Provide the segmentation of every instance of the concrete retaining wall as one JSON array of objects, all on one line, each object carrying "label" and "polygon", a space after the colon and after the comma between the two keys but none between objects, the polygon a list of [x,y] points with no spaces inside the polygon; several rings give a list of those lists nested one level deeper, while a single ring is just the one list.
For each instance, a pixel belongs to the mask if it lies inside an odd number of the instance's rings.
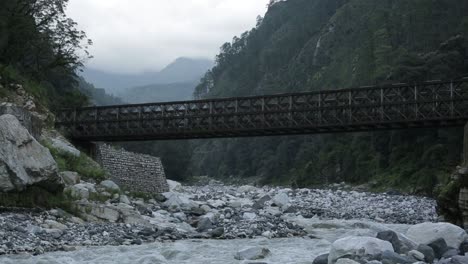
[{"label": "concrete retaining wall", "polygon": [[105,144],[98,144],[96,147],[96,160],[107,172],[112,180],[122,187],[130,191],[150,193],[159,193],[166,192],[169,190],[164,171],[160,158],[126,151],[122,149],[117,149]]}]

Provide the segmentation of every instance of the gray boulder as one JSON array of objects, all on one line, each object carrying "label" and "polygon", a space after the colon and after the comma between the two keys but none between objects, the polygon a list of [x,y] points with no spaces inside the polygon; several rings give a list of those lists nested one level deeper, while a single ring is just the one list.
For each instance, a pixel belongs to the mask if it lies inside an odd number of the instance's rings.
[{"label": "gray boulder", "polygon": [[423,253],[416,250],[412,250],[408,252],[408,256],[410,256],[417,260],[422,261],[426,260],[425,259],[425,255]]},{"label": "gray boulder", "polygon": [[382,231],[377,234],[377,238],[383,240],[387,241],[391,243],[394,249],[394,251],[400,254],[405,254],[414,249],[417,247],[417,244],[402,235],[390,230],[386,230],[388,231]]},{"label": "gray boulder", "polygon": [[0,192],[21,191],[32,185],[39,185],[50,191],[59,191],[63,188],[63,184],[59,176],[56,162],[53,158],[48,149],[39,144],[20,123],[17,118],[12,115],[2,115],[0,118]]},{"label": "gray boulder", "polygon": [[74,185],[80,183],[81,177],[80,179],[80,175],[76,172],[66,171],[58,173],[60,176],[65,185],[68,186]]},{"label": "gray boulder", "polygon": [[422,252],[424,256],[424,260],[429,263],[431,263],[433,262],[435,258],[435,254],[433,249],[430,247],[422,244],[418,246],[417,251]]},{"label": "gray boulder", "polygon": [[279,207],[283,207],[287,205],[289,202],[289,197],[286,192],[281,192],[279,193],[273,197],[272,202]]},{"label": "gray boulder", "polygon": [[234,258],[238,260],[254,260],[263,259],[269,255],[271,253],[269,249],[265,248],[257,247],[250,247],[252,248],[247,248],[239,251],[235,254]]},{"label": "gray boulder", "polygon": [[407,232],[407,237],[419,244],[427,244],[431,242],[441,238],[446,241],[448,246],[454,248],[459,248],[461,244],[468,236],[465,231],[461,228],[455,225],[448,223],[424,223],[416,225],[409,228]]},{"label": "gray boulder", "polygon": [[440,239],[437,239],[428,244],[428,246],[432,248],[435,254],[436,259],[437,258],[441,258],[443,255],[448,249],[448,247],[446,241],[442,238],[438,238]]},{"label": "gray boulder", "polygon": [[208,231],[208,230],[213,228],[213,224],[209,218],[207,217],[201,217],[198,222],[197,225],[197,231],[200,232],[204,232]]},{"label": "gray boulder", "polygon": [[108,191],[118,192],[120,191],[120,187],[117,184],[110,180],[105,180],[101,182],[100,185],[102,187]]},{"label": "gray boulder", "polygon": [[76,184],[72,186],[69,186],[64,189],[64,193],[68,194],[73,198],[78,200],[83,199],[89,199],[90,195],[90,194],[94,194],[97,193],[97,192],[94,185],[90,183],[83,182],[83,183]]},{"label": "gray boulder", "polygon": [[351,236],[336,240],[331,246],[331,250],[329,254],[328,263],[333,264],[340,258],[347,256],[357,256],[355,257],[365,256],[376,257],[380,255],[385,251],[389,251],[394,252],[393,246],[390,242],[382,240],[372,237],[364,237],[366,236],[359,237],[355,236]]},{"label": "gray boulder", "polygon": [[416,260],[412,258],[405,256],[403,256],[397,253],[390,251],[384,251],[382,254],[381,259],[382,257],[382,262],[388,264],[411,264],[415,262],[416,262]]},{"label": "gray boulder", "polygon": [[79,157],[81,153],[75,147],[65,140],[60,138],[52,138],[50,139],[52,147],[59,150],[60,151],[76,157]]}]

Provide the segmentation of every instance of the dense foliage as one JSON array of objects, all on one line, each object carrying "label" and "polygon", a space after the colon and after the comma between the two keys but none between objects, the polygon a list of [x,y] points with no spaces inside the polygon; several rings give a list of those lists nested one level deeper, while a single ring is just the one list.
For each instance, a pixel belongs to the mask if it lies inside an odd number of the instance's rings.
[{"label": "dense foliage", "polygon": [[[458,78],[468,74],[468,2],[461,0],[384,0],[380,1],[362,0],[290,0],[277,2],[273,1],[265,17],[259,19],[256,27],[222,46],[213,69],[206,74],[196,89],[195,96],[201,98],[250,95],[337,88],[375,84]],[[378,186],[400,187],[409,191],[431,193],[434,186],[459,162],[461,150],[461,128],[435,130],[419,129],[404,131],[243,139],[230,139],[195,142],[189,174],[225,177],[232,175],[244,177],[262,176],[264,181],[301,186],[330,182],[345,181],[353,183],[376,182]]]},{"label": "dense foliage", "polygon": [[45,105],[51,108],[79,105],[86,103],[87,98],[76,90],[76,72],[83,64],[83,59],[90,57],[86,49],[92,42],[86,38],[85,33],[77,29],[77,24],[64,13],[69,0],[7,0],[0,2],[0,74],[3,78],[2,82],[6,84],[10,82],[20,82]]}]

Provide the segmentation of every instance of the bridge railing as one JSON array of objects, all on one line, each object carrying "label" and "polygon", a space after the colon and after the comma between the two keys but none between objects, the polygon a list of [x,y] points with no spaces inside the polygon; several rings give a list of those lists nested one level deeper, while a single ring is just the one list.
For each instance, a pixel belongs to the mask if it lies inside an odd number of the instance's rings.
[{"label": "bridge railing", "polygon": [[428,126],[432,122],[461,122],[468,119],[468,79],[444,82],[438,81],[415,84],[403,84],[381,87],[366,87],[350,89],[274,95],[160,103],[79,108],[64,110],[59,114],[57,125],[68,130],[74,138],[121,138],[148,139],[213,137],[218,136],[239,136],[273,134],[308,133],[365,130],[367,126],[395,127],[400,126]]}]

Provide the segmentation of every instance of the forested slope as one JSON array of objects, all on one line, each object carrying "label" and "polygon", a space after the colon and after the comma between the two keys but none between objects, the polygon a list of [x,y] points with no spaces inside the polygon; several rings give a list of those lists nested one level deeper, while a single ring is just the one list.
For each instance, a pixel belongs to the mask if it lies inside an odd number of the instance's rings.
[{"label": "forested slope", "polygon": [[[195,92],[196,98],[207,98],[342,88],[365,85],[455,78],[468,75],[468,2],[461,0],[385,0],[381,1],[363,0],[290,0],[272,4],[264,18],[259,18],[256,27],[222,46],[214,68],[205,75]],[[435,184],[442,179],[460,159],[462,137],[461,128],[449,129],[420,129],[400,131],[265,138],[212,140],[192,143],[194,147],[189,174],[225,177],[232,175],[241,177],[260,176],[267,182],[291,184],[300,186],[338,181],[357,183],[372,181],[378,185],[399,187],[409,191],[431,193]]]}]

